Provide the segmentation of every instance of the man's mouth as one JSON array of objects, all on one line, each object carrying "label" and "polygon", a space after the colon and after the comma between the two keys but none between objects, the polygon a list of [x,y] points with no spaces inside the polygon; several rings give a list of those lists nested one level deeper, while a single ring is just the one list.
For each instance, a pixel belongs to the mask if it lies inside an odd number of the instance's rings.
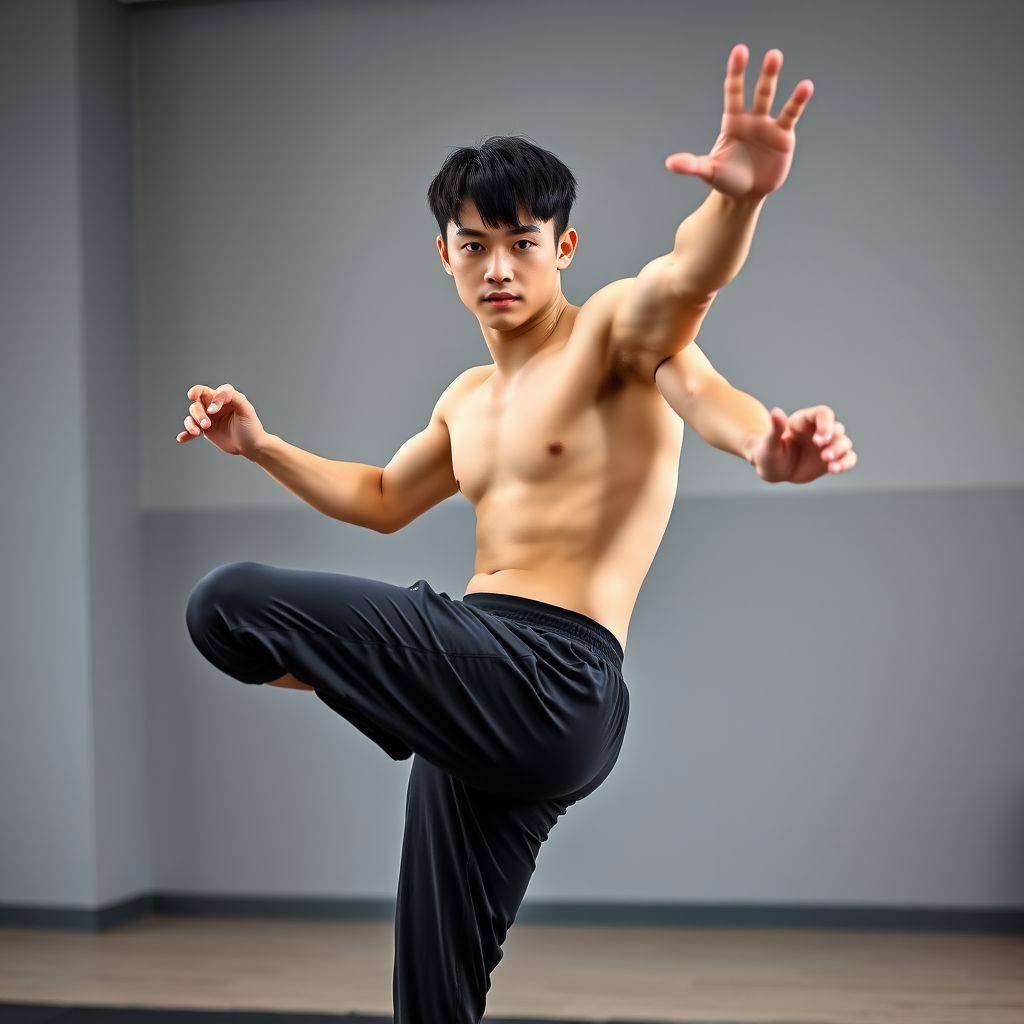
[{"label": "man's mouth", "polygon": [[495,292],[486,296],[484,301],[493,306],[498,307],[506,307],[518,300],[518,296],[507,292]]}]

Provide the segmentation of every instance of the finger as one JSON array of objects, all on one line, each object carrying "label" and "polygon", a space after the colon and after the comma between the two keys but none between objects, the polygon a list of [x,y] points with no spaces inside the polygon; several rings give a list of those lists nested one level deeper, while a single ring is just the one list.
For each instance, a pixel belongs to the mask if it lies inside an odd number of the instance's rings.
[{"label": "finger", "polygon": [[202,431],[197,422],[190,416],[189,416],[184,419],[184,426],[191,437],[202,436]]},{"label": "finger", "polygon": [[204,385],[195,385],[188,390],[187,395],[190,401],[201,401],[205,404],[208,404],[209,400],[215,393],[214,389]]},{"label": "finger", "polygon": [[768,116],[775,96],[779,72],[783,63],[783,56],[780,50],[772,49],[765,54],[758,80],[755,85],[752,102],[751,113]]},{"label": "finger", "polygon": [[784,436],[789,426],[789,418],[781,408],[775,407],[770,412],[770,420],[769,431],[764,440],[770,450],[778,450],[782,444]]},{"label": "finger", "polygon": [[188,441],[193,439],[194,435],[186,431],[176,434],[176,441],[179,443],[184,443]]},{"label": "finger", "polygon": [[729,114],[742,114],[745,109],[745,70],[749,55],[749,50],[744,44],[734,46],[728,59],[724,90],[724,113]]},{"label": "finger", "polygon": [[831,443],[821,451],[820,455],[822,460],[828,463],[840,460],[846,453],[852,450],[853,446],[852,440],[849,437],[843,436],[838,438],[834,437]]},{"label": "finger", "polygon": [[794,128],[807,103],[813,94],[814,88],[813,83],[809,80],[803,80],[797,85],[776,121],[778,126],[786,130],[790,130]]},{"label": "finger", "polygon": [[191,417],[201,428],[205,429],[211,427],[211,422],[207,414],[207,410],[201,402],[195,401],[189,408],[189,412]]},{"label": "finger", "polygon": [[778,407],[774,407],[771,411],[770,415],[771,419],[771,431],[772,435],[778,438],[782,437],[787,429],[789,424],[789,419],[784,410]]},{"label": "finger", "polygon": [[684,175],[696,176],[708,183],[712,182],[715,172],[714,165],[709,156],[699,156],[689,153],[677,153],[666,158],[665,163],[667,168],[677,174]]},{"label": "finger", "polygon": [[813,436],[814,442],[820,446],[828,443],[832,439],[835,423],[834,412],[829,406],[820,406],[812,410],[814,414],[815,432]]},{"label": "finger", "polygon": [[232,401],[236,395],[244,397],[229,384],[222,384],[211,397],[211,402],[207,408],[208,412],[215,413]]},{"label": "finger", "polygon": [[839,460],[828,465],[828,472],[831,474],[839,474],[847,471],[851,469],[857,464],[858,458],[856,452],[850,451]]}]

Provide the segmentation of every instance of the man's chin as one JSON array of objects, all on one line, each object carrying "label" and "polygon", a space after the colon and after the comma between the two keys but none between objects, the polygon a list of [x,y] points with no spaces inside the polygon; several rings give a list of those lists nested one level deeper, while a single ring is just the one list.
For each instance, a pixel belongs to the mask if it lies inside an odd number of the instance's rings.
[{"label": "man's chin", "polygon": [[502,307],[496,307],[483,302],[483,308],[478,311],[478,319],[486,326],[497,330],[508,331],[520,327],[528,321],[532,313],[520,299],[510,305]]}]

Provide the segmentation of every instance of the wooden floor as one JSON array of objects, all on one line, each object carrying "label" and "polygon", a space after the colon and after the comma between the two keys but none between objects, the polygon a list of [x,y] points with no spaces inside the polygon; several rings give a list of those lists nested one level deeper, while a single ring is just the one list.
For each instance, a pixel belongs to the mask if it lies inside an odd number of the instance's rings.
[{"label": "wooden floor", "polygon": [[[808,1022],[819,1024],[1020,1024],[1024,1021],[1024,938],[892,933],[537,927],[519,926],[509,935],[505,959],[496,972],[488,1009],[491,1015],[659,1021]],[[233,1008],[390,1013],[391,927],[381,924],[153,918],[98,935],[0,929],[0,1001],[208,1008]]]}]

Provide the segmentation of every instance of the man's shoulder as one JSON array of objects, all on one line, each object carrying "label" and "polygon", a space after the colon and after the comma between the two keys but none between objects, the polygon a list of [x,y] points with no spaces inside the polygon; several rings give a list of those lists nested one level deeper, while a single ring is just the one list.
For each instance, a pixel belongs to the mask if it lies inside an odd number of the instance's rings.
[{"label": "man's shoulder", "polygon": [[474,389],[486,380],[494,373],[496,368],[494,363],[488,363],[468,368],[453,380],[444,393],[461,394]]},{"label": "man's shoulder", "polygon": [[605,314],[613,316],[621,303],[632,289],[636,278],[625,278],[611,282],[598,290],[580,306],[580,315],[598,315]]},{"label": "man's shoulder", "polygon": [[633,287],[636,278],[627,278],[614,281],[596,291],[579,308],[573,328],[573,339],[576,344],[582,343],[586,348],[588,341],[598,341],[602,349],[609,338],[612,326],[619,311]]},{"label": "man's shoulder", "polygon": [[435,413],[443,419],[452,412],[454,408],[493,374],[495,370],[495,364],[489,363],[468,368],[457,376],[448,386],[439,398],[435,408]]}]

